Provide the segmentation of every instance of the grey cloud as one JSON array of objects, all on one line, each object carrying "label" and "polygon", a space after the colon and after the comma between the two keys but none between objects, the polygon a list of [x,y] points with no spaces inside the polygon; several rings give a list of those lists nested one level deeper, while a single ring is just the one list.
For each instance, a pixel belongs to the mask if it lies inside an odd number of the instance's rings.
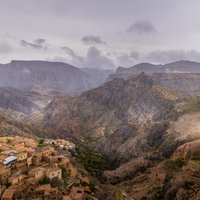
[{"label": "grey cloud", "polygon": [[86,54],[86,56],[81,56],[75,52],[70,48],[66,46],[62,47],[61,47],[67,54],[71,56],[70,64],[72,64],[81,67],[101,68],[107,69],[111,69],[116,67],[112,59],[107,55],[102,53],[100,50],[93,46],[89,48]]},{"label": "grey cloud", "polygon": [[84,44],[89,45],[102,44],[106,44],[106,42],[105,41],[101,41],[103,40],[98,36],[86,36],[81,39],[81,40]]},{"label": "grey cloud", "polygon": [[70,48],[66,46],[64,46],[60,48],[66,52],[66,53],[72,57],[76,56],[76,53]]},{"label": "grey cloud", "polygon": [[25,40],[21,40],[20,42],[22,47],[30,47],[36,49],[44,49],[46,50],[48,48],[46,42],[46,40],[41,38],[40,38],[33,40],[33,42],[29,42]]},{"label": "grey cloud", "polygon": [[118,60],[119,60],[119,62],[122,66],[126,67],[130,67],[134,65],[137,60],[138,62],[139,57],[140,59],[140,54],[141,53],[132,51],[129,53],[125,53],[118,55],[116,55]]},{"label": "grey cloud", "polygon": [[154,25],[149,21],[138,21],[134,23],[127,29],[128,34],[129,33],[133,33],[132,32],[139,34],[148,33],[152,33],[156,32],[156,29]]},{"label": "grey cloud", "polygon": [[115,65],[113,61],[107,56],[103,54],[100,50],[95,47],[90,47],[88,50],[86,57],[86,61],[85,64],[91,67],[95,68],[99,68],[110,69],[115,68]]},{"label": "grey cloud", "polygon": [[39,38],[33,41],[33,42],[37,44],[41,44],[39,45],[46,43],[46,40],[42,38]]},{"label": "grey cloud", "polygon": [[70,48],[66,46],[61,47],[62,51],[63,49],[67,55],[71,56],[71,60],[72,64],[77,65],[79,65],[84,62],[84,58],[76,53],[75,51]]},{"label": "grey cloud", "polygon": [[163,63],[167,63],[179,60],[187,60],[200,61],[200,52],[196,50],[192,49],[194,50],[177,50],[159,51],[153,51],[146,55],[146,59],[152,62]]}]

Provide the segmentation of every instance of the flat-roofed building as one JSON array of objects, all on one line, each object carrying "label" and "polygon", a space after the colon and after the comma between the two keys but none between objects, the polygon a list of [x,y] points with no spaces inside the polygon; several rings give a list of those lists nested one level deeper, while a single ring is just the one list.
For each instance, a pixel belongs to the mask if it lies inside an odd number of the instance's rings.
[{"label": "flat-roofed building", "polygon": [[0,183],[4,185],[5,184],[8,182],[8,178],[10,177],[11,173],[11,169],[7,167],[4,166],[0,168]]},{"label": "flat-roofed building", "polygon": [[41,167],[36,167],[31,169],[30,169],[28,173],[28,175],[33,177],[38,180],[45,178],[45,170],[46,172],[45,168]]},{"label": "flat-roofed building", "polygon": [[18,153],[14,156],[16,156],[18,161],[22,161],[26,159],[27,159],[27,152],[21,152],[19,153]]},{"label": "flat-roofed building", "polygon": [[4,158],[3,164],[5,165],[9,165],[17,161],[17,157],[13,156],[11,156],[7,157],[5,160]]},{"label": "flat-roofed building", "polygon": [[60,168],[54,167],[56,168],[50,168],[46,170],[46,177],[51,180],[54,178],[58,178],[60,181],[62,178],[62,170]]},{"label": "flat-roofed building", "polygon": [[8,179],[8,182],[12,185],[18,184],[19,182],[25,178],[26,178],[26,176],[22,174],[17,173],[13,175]]}]

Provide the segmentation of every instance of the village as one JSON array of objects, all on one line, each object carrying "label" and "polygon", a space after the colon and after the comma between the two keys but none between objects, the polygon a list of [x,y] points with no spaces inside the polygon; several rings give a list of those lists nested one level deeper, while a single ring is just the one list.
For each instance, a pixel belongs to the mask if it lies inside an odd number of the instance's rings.
[{"label": "village", "polygon": [[45,200],[87,200],[85,199],[98,200],[92,196],[93,185],[91,183],[89,178],[79,173],[74,165],[70,162],[70,157],[75,148],[74,144],[66,140],[35,139],[18,136],[12,137],[0,137],[0,192],[1,200],[20,200],[24,199]]}]

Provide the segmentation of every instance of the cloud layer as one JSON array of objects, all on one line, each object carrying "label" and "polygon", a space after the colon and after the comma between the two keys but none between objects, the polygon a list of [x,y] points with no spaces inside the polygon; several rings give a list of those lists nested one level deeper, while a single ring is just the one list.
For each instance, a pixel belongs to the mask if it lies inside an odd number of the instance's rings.
[{"label": "cloud layer", "polygon": [[149,21],[138,21],[134,23],[127,29],[128,34],[129,33],[133,33],[132,32],[139,34],[149,33],[153,33],[156,32],[156,29],[154,25]]},{"label": "cloud layer", "polygon": [[33,42],[29,42],[25,40],[20,40],[21,46],[24,47],[30,47],[36,49],[44,49],[46,50],[48,48],[46,42],[46,40],[42,38],[38,38],[38,39],[33,40]]},{"label": "cloud layer", "polygon": [[18,1],[8,0],[0,0],[0,22],[1,26],[0,35],[0,63],[10,62],[12,59],[51,60],[55,59],[83,66],[102,68],[114,68],[120,65],[128,67],[140,62],[164,63],[182,59],[187,59],[199,61],[200,43],[199,33],[200,31],[199,13],[200,1],[176,0],[160,1],[162,0],[123,0],[104,0],[99,1],[89,0],[78,0],[74,1],[70,0],[22,0]]}]

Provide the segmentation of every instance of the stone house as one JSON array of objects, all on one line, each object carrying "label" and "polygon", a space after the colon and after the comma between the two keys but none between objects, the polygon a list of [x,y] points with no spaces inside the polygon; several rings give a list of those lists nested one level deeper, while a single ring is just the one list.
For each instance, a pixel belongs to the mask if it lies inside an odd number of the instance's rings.
[{"label": "stone house", "polygon": [[11,169],[7,167],[4,167],[4,166],[0,168],[0,183],[2,184],[6,184],[8,181],[9,176],[10,178],[11,173]]},{"label": "stone house", "polygon": [[26,159],[27,159],[27,152],[21,152],[15,155],[17,157],[17,161],[22,161]]},{"label": "stone house", "polygon": [[43,147],[39,150],[42,152],[42,156],[47,156],[47,157],[52,155],[54,152],[54,148],[50,146],[46,146],[44,147]]},{"label": "stone house", "polygon": [[67,168],[68,167],[70,162],[69,158],[68,158],[64,156],[58,156],[58,166],[62,168]]},{"label": "stone house", "polygon": [[46,172],[45,168],[41,167],[36,167],[31,169],[30,169],[28,173],[28,175],[33,177],[38,180],[40,180],[44,178],[45,178],[45,170]]},{"label": "stone house", "polygon": [[84,188],[80,187],[72,187],[70,194],[70,197],[74,200],[85,200],[85,197]]},{"label": "stone house", "polygon": [[46,170],[46,177],[50,180],[51,180],[56,177],[60,180],[62,179],[62,170],[60,168],[54,167],[56,168],[50,168]]},{"label": "stone house", "polygon": [[18,184],[20,181],[26,178],[26,176],[22,174],[17,173],[13,175],[8,179],[8,182],[12,185]]},{"label": "stone house", "polygon": [[42,160],[42,152],[37,152],[33,155],[32,159],[32,163],[36,165],[36,166],[40,164]]}]

